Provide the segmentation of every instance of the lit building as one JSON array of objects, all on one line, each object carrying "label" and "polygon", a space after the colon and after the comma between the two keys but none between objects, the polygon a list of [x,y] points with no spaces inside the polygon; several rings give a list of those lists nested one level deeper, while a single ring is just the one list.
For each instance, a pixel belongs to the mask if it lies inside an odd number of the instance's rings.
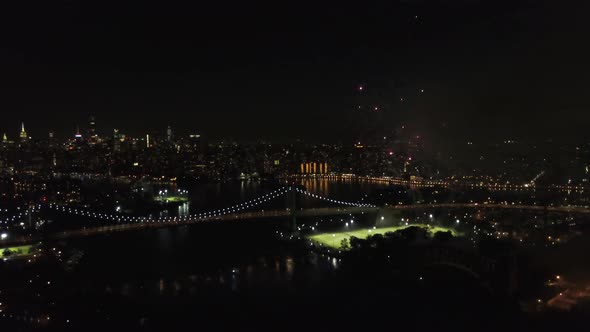
[{"label": "lit building", "polygon": [[95,118],[94,116],[90,116],[89,121],[89,128],[88,132],[89,136],[88,135],[89,140],[92,143],[96,143],[97,139],[98,141],[98,136],[96,133],[96,125]]},{"label": "lit building", "polygon": [[301,163],[300,166],[300,172],[303,174],[323,174],[327,173],[328,164],[327,163],[315,162],[309,162],[305,163]]},{"label": "lit building", "polygon": [[28,138],[27,132],[25,130],[24,121],[21,125],[21,129],[20,136],[21,141],[26,141]]},{"label": "lit building", "polygon": [[119,152],[121,149],[120,142],[121,144],[121,137],[122,135],[120,134],[118,129],[113,129],[113,151],[115,152]]},{"label": "lit building", "polygon": [[76,130],[75,139],[79,141],[82,140],[83,137],[81,133],[80,132],[79,126],[77,126]]},{"label": "lit building", "polygon": [[172,141],[172,130],[171,126],[168,126],[167,129],[167,141],[170,142]]},{"label": "lit building", "polygon": [[197,150],[197,149],[201,148],[202,141],[201,140],[201,135],[199,134],[190,134],[189,137],[189,142],[193,150]]}]

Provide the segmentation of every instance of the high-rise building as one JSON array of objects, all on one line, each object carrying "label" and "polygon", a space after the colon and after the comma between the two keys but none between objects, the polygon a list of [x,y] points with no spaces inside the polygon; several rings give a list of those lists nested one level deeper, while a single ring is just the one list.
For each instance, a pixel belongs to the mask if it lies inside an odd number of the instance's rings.
[{"label": "high-rise building", "polygon": [[191,148],[193,151],[197,151],[201,150],[201,143],[202,145],[201,135],[199,134],[190,134],[189,137],[189,141]]},{"label": "high-rise building", "polygon": [[95,118],[94,116],[90,116],[89,121],[89,137],[94,139],[97,136],[96,131],[96,125]]},{"label": "high-rise building", "polygon": [[113,149],[115,152],[119,152],[120,151],[121,135],[118,129],[113,129]]},{"label": "high-rise building", "polygon": [[167,129],[167,141],[170,142],[172,141],[172,130],[171,126],[168,126]]},{"label": "high-rise building", "polygon": [[2,143],[8,143],[8,139],[6,133],[3,134]]},{"label": "high-rise building", "polygon": [[76,140],[82,140],[83,137],[81,133],[80,132],[79,126],[76,127],[76,132],[75,136]]},{"label": "high-rise building", "polygon": [[28,136],[25,130],[24,121],[21,125],[21,129],[20,136],[21,141],[26,141],[28,138]]}]

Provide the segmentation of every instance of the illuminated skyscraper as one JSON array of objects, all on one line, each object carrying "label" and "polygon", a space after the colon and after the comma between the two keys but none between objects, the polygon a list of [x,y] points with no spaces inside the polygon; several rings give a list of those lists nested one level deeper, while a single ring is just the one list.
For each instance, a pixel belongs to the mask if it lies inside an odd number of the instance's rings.
[{"label": "illuminated skyscraper", "polygon": [[95,141],[97,139],[96,128],[95,116],[90,116],[89,121],[89,138],[91,141]]},{"label": "illuminated skyscraper", "polygon": [[3,134],[2,143],[8,143],[8,141],[6,133]]},{"label": "illuminated skyscraper", "polygon": [[172,130],[171,126],[168,126],[167,129],[167,141],[170,142],[172,141]]},{"label": "illuminated skyscraper", "polygon": [[76,127],[76,132],[75,136],[76,140],[82,140],[82,134],[80,132],[79,126]]},{"label": "illuminated skyscraper", "polygon": [[120,151],[121,135],[118,129],[113,129],[113,151],[118,152]]},{"label": "illuminated skyscraper", "polygon": [[26,141],[28,138],[28,136],[25,130],[24,121],[21,126],[21,128],[20,137],[21,141]]},{"label": "illuminated skyscraper", "polygon": [[56,139],[55,140],[55,135],[54,131],[50,130],[48,133],[48,146],[52,148],[58,145],[58,143]]}]

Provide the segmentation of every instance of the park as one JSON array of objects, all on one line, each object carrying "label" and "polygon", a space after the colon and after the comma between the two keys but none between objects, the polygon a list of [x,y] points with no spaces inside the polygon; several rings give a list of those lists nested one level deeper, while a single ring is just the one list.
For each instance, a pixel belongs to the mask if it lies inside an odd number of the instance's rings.
[{"label": "park", "polygon": [[366,239],[367,237],[379,234],[383,235],[390,232],[396,232],[411,227],[418,227],[426,229],[431,238],[435,233],[442,232],[450,232],[454,236],[460,236],[461,234],[452,228],[447,228],[439,226],[435,226],[424,224],[411,224],[406,225],[378,228],[375,227],[371,228],[364,228],[341,232],[336,232],[312,234],[308,235],[307,238],[320,245],[335,249],[340,249],[342,241],[345,240],[350,241],[351,236],[361,239]]}]

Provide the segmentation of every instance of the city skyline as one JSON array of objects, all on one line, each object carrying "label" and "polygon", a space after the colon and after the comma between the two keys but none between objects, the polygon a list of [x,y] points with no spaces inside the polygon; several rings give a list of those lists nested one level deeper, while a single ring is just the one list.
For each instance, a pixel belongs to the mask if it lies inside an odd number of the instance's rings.
[{"label": "city skyline", "polygon": [[[585,61],[590,51],[581,41],[589,29],[581,10],[548,1],[450,2],[393,2],[370,8],[344,4],[335,8],[323,4],[310,7],[304,5],[279,7],[273,15],[265,15],[263,5],[234,5],[227,8],[212,4],[201,7],[187,4],[162,8],[148,4],[118,4],[117,11],[110,11],[110,3],[98,9],[82,3],[60,8],[44,3],[30,13],[18,3],[9,4],[1,25],[14,31],[2,46],[3,75],[0,108],[5,111],[4,124],[26,122],[30,133],[41,132],[48,126],[62,136],[71,131],[72,123],[85,123],[91,113],[105,126],[125,129],[135,135],[161,128],[163,122],[181,130],[194,128],[209,136],[245,138],[334,140],[347,135],[358,106],[377,107],[387,125],[415,127],[423,136],[480,138],[516,135],[544,138],[568,137],[573,140],[587,139],[584,125],[589,120],[582,78],[590,73]],[[443,124],[450,128],[440,133]],[[12,126],[1,129],[10,133]]]}]

